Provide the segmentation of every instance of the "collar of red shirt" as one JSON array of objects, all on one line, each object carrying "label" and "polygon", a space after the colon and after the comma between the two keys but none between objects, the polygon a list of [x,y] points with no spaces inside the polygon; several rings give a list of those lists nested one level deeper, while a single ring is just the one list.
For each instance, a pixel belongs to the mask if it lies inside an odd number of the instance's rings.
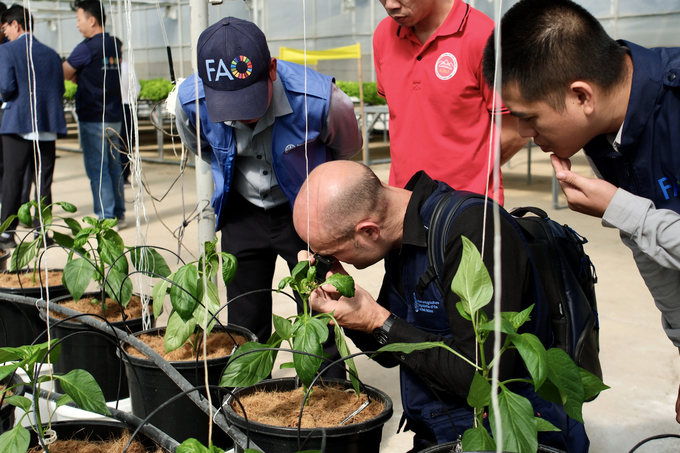
[{"label": "collar of red shirt", "polygon": [[[444,22],[439,28],[428,40],[426,44],[432,41],[439,36],[448,36],[460,32],[463,28],[470,13],[470,5],[461,0],[455,0],[455,1],[449,14]],[[404,30],[400,25],[397,30],[397,36],[401,38],[406,38],[411,39],[412,36],[417,42],[417,37],[416,37],[412,27],[405,29]]]}]

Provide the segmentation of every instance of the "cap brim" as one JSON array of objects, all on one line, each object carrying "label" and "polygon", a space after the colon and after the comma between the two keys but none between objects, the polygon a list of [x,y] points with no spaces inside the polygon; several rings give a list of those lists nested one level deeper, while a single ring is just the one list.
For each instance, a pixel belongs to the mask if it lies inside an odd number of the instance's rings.
[{"label": "cap brim", "polygon": [[252,85],[238,90],[230,91],[214,90],[204,84],[205,97],[209,116],[212,122],[237,121],[241,121],[257,119],[263,116],[267,109],[269,98],[268,78],[264,77]]}]

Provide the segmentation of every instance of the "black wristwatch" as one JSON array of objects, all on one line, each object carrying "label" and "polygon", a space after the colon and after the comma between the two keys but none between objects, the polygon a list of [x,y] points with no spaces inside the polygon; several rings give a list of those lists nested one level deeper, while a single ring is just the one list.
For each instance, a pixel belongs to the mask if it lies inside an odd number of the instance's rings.
[{"label": "black wristwatch", "polygon": [[375,340],[382,345],[386,345],[388,342],[388,338],[389,332],[395,320],[399,319],[397,316],[390,312],[390,316],[385,320],[384,324],[380,327],[375,329],[373,333]]}]

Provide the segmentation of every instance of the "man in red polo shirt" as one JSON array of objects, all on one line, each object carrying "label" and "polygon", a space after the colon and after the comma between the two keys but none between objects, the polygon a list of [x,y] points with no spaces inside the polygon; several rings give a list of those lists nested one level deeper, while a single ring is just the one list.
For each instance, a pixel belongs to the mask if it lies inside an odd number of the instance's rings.
[{"label": "man in red polo shirt", "polygon": [[497,96],[495,106],[492,88],[487,85],[482,74],[482,53],[487,40],[493,30],[493,21],[461,0],[380,0],[390,17],[383,20],[373,34],[374,58],[378,83],[378,93],[387,100],[390,116],[390,147],[392,160],[389,182],[392,186],[403,187],[417,170],[424,170],[434,179],[444,181],[456,189],[484,193],[489,187],[489,196],[503,204],[502,184],[493,191],[494,152],[490,144],[493,111],[503,114],[501,137],[501,165],[528,142],[518,135],[517,118],[511,117]]}]

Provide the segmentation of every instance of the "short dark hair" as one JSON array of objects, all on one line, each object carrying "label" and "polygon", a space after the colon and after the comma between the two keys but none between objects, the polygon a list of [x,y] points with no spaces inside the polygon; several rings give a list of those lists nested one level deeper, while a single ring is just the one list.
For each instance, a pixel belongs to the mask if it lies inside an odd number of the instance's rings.
[{"label": "short dark hair", "polygon": [[0,17],[0,22],[3,23],[10,24],[15,21],[21,26],[24,31],[31,31],[33,27],[33,18],[29,11],[23,7],[19,5],[15,4],[10,7],[3,12]]},{"label": "short dark hair", "polygon": [[2,2],[0,2],[0,14],[1,14],[5,11],[7,10],[7,6]]},{"label": "short dark hair", "polygon": [[76,3],[77,9],[81,9],[89,16],[94,17],[98,25],[104,27],[106,20],[106,15],[103,6],[99,0],[82,0]]},{"label": "short dark hair", "polygon": [[[501,61],[502,73],[501,86],[506,87],[513,82],[517,82],[520,93],[528,102],[543,101],[558,111],[564,110],[565,95],[570,84],[577,80],[593,82],[608,92],[622,81],[625,75],[625,60],[626,50],[606,33],[599,21],[581,6],[569,0],[520,0],[501,18]],[[495,67],[495,30],[485,46],[483,58],[483,75],[490,86],[493,82]]]}]

